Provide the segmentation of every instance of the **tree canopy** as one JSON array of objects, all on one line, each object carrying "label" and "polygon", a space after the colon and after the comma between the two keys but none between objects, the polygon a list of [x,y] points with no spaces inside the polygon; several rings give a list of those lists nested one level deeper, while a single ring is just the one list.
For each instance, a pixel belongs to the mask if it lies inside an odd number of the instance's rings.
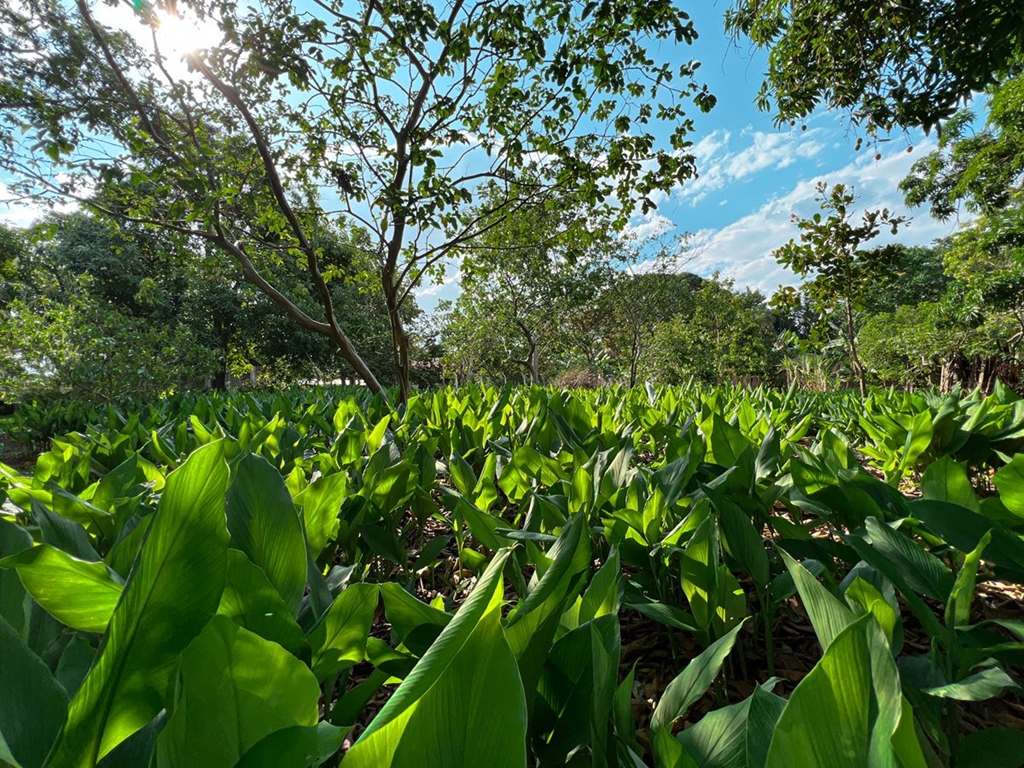
[{"label": "tree canopy", "polygon": [[[12,43],[0,49],[0,164],[25,194],[89,201],[89,191],[103,182],[124,193],[104,209],[127,220],[166,228],[207,241],[302,327],[328,337],[372,389],[381,390],[377,375],[350,338],[353,318],[340,315],[329,288],[337,274],[324,262],[318,235],[340,220],[360,223],[372,236],[365,249],[382,290],[391,329],[390,353],[403,394],[408,390],[410,359],[402,308],[415,288],[449,254],[493,224],[495,214],[546,201],[567,189],[622,220],[638,206],[649,210],[652,195],[694,175],[687,109],[710,110],[715,98],[695,80],[696,63],[672,66],[655,56],[662,41],[685,45],[697,37],[692,21],[669,0],[611,0],[583,5],[569,0],[513,2],[400,0],[387,3],[328,0],[305,6],[284,1],[257,7],[228,1],[139,4],[135,22],[152,28],[151,47],[101,21],[102,6],[79,0],[70,9],[56,0],[28,0],[0,8],[0,32]],[[205,20],[219,29],[220,43],[185,55],[190,72],[182,72],[161,48],[160,21],[179,11]],[[274,264],[303,264],[316,306],[304,306],[272,279]],[[502,194],[490,211],[468,218],[464,214],[482,180],[497,180]],[[539,159],[545,172],[528,183],[520,182],[520,168]],[[655,140],[655,124],[669,127],[667,142]]]},{"label": "tree canopy", "polygon": [[817,106],[848,111],[854,121],[870,130],[919,127],[928,129],[950,118],[972,95],[1021,71],[1024,61],[1024,6],[1017,0],[987,0],[981,3],[958,0],[904,0],[900,2],[879,2],[875,0],[736,0],[726,16],[726,29],[749,39],[755,46],[768,49],[768,71],[758,99],[762,109],[773,111],[780,122],[806,118]]}]

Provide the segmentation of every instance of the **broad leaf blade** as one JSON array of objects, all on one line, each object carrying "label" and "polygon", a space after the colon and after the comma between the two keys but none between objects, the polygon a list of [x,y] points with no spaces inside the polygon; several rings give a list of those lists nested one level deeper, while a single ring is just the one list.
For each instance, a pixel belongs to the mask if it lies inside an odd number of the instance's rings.
[{"label": "broad leaf blade", "polygon": [[159,507],[136,566],[112,616],[97,660],[70,704],[68,722],[49,764],[53,766],[91,766],[134,732],[144,727],[165,705],[170,678],[180,654],[214,614],[224,588],[228,534],[225,523],[224,504],[229,475],[221,444],[213,443],[196,450],[168,479]]},{"label": "broad leaf blade", "polygon": [[306,563],[305,542],[301,524],[290,495],[280,474],[271,464],[261,457],[249,454],[238,461],[227,497],[227,523],[231,536],[231,546],[245,553],[257,565],[263,569],[271,583],[277,588],[293,616],[298,612],[306,584]]}]

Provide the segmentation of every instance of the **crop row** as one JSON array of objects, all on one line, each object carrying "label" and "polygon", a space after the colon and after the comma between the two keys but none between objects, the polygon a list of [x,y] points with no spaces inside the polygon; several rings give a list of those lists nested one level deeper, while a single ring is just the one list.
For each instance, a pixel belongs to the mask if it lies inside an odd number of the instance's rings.
[{"label": "crop row", "polygon": [[[418,395],[396,412],[379,400],[317,392],[299,397],[241,395],[173,400],[125,414],[109,408],[83,431],[56,438],[27,477],[2,466],[5,502],[0,522],[0,759],[19,766],[595,765],[614,766],[967,765],[982,752],[991,766],[1024,763],[1021,733],[995,724],[976,729],[977,708],[1014,701],[1024,644],[1024,621],[984,613],[975,598],[979,583],[1024,585],[1024,402],[1002,388],[991,396],[923,396],[896,392],[818,397],[759,389],[558,391],[474,388]],[[776,676],[776,638],[803,615],[821,648],[798,681]],[[669,652],[667,685],[624,657],[624,633],[638,625]]]}]

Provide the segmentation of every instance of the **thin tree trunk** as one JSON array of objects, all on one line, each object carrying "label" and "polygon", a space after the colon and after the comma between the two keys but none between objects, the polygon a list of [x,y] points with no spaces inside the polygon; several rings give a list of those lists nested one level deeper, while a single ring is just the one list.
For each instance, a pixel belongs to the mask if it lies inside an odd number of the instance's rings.
[{"label": "thin tree trunk", "polygon": [[855,330],[854,326],[853,309],[848,299],[845,308],[848,341],[849,347],[851,367],[858,380],[859,390],[862,397],[866,396],[866,379],[865,372],[859,358],[857,350]]}]

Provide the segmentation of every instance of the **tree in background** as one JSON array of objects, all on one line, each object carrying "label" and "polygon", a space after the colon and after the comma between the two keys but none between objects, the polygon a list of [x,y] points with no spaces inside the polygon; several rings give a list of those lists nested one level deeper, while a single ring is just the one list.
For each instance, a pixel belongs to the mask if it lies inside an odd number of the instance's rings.
[{"label": "tree in background", "polygon": [[773,252],[774,258],[803,278],[814,276],[801,287],[812,300],[828,312],[841,311],[844,319],[843,330],[850,366],[857,381],[862,395],[866,394],[867,376],[858,354],[855,315],[872,280],[885,269],[883,260],[870,257],[879,253],[863,251],[861,246],[879,234],[882,226],[887,226],[894,235],[906,219],[892,215],[887,209],[864,212],[859,224],[854,221],[852,209],[856,196],[842,184],[835,185],[830,191],[823,181],[817,185],[817,197],[821,210],[830,213],[824,219],[820,212],[805,220],[793,215],[793,220],[801,231],[800,241],[793,240]]},{"label": "tree in background", "polygon": [[690,273],[677,272],[673,262],[663,259],[655,261],[651,271],[617,272],[599,300],[601,337],[612,371],[631,388],[638,383],[641,372],[651,373],[655,366],[647,359],[658,327],[676,316],[685,315],[693,311],[694,294],[700,289],[704,279]]},{"label": "tree in background", "polygon": [[[461,293],[453,305],[447,305],[443,333],[447,367],[461,380],[476,374],[499,380],[518,379],[517,372],[534,384],[542,383],[555,369],[573,367],[564,360],[581,351],[586,358],[591,342],[580,329],[592,328],[594,301],[611,276],[610,265],[619,251],[603,220],[567,196],[560,205],[522,208],[513,215],[497,216],[485,232],[459,250]],[[484,192],[484,206],[489,208],[501,192],[491,184]]]},{"label": "tree in background", "polygon": [[160,272],[171,260],[166,249],[157,248],[151,239],[136,241],[83,213],[50,217],[19,236],[23,243],[4,291],[7,297],[0,312],[0,346],[5,350],[2,379],[3,397],[13,399],[42,390],[70,392],[88,399],[114,399],[128,395],[153,396],[182,387],[199,386],[216,370],[215,353],[203,346],[187,312],[183,311],[184,281]]},{"label": "tree in background", "polygon": [[[44,391],[72,393],[85,399],[115,399],[134,395],[150,397],[181,388],[223,387],[229,374],[239,376],[254,372],[261,384],[290,384],[303,379],[330,379],[353,374],[328,340],[318,334],[296,329],[282,310],[259,291],[219,269],[224,262],[209,257],[204,242],[172,237],[145,227],[111,223],[85,213],[52,215],[25,232],[0,228],[6,276],[0,283],[0,335],[5,351],[2,374],[4,397],[16,397]],[[386,351],[390,332],[379,286],[363,280],[362,250],[356,244],[367,237],[363,232],[328,232],[320,246],[326,263],[339,275],[332,282],[332,299],[341,310],[372,322],[353,324],[353,336],[368,347]],[[281,264],[273,275],[276,283],[287,286],[299,302],[311,300],[303,286],[304,270],[294,265]],[[406,310],[418,312],[414,302]]]},{"label": "tree in background", "polygon": [[1024,61],[1024,6],[1017,0],[991,0],[967,3],[960,0],[904,0],[895,3],[872,0],[736,0],[726,15],[726,30],[747,37],[755,46],[768,49],[768,69],[758,102],[764,110],[773,110],[779,122],[803,119],[819,106],[850,112],[853,122],[864,125],[871,134],[896,128],[931,127],[949,119],[972,95],[1021,72]]},{"label": "tree in background", "polygon": [[702,282],[700,288],[693,293],[690,304],[685,310],[658,324],[654,330],[648,366],[644,373],[650,378],[671,383],[680,383],[690,379],[709,384],[760,382],[773,379],[778,366],[777,339],[772,316],[763,295],[755,291],[735,292],[732,280],[723,280],[716,276]]},{"label": "tree in background", "polygon": [[965,377],[986,383],[1002,365],[1019,371],[1024,347],[1024,146],[1024,76],[1016,76],[991,89],[987,122],[983,130],[973,132],[974,114],[967,110],[957,114],[946,126],[936,151],[918,161],[900,185],[909,205],[929,205],[932,216],[945,221],[964,207],[976,217],[950,239],[944,255],[945,274],[952,280],[949,305],[961,324],[975,329],[989,343],[976,347],[973,356],[960,358]]},{"label": "tree in background", "polygon": [[[695,164],[684,139],[692,127],[686,109],[710,110],[715,99],[693,79],[697,64],[675,66],[655,60],[656,50],[696,39],[692,22],[669,0],[610,0],[586,5],[568,0],[531,0],[525,3],[406,0],[390,3],[326,1],[302,6],[284,1],[265,6],[192,0],[138,5],[138,21],[152,27],[155,52],[145,51],[126,34],[104,27],[89,0],[66,6],[52,0],[29,0],[0,6],[0,32],[10,44],[0,47],[0,166],[19,180],[18,190],[45,198],[80,199],[101,182],[122,181],[123,198],[105,209],[121,217],[205,240],[300,326],[326,337],[375,392],[382,383],[351,337],[351,319],[339,315],[330,285],[336,275],[323,262],[319,236],[338,220],[360,223],[371,235],[374,276],[384,297],[391,335],[388,348],[403,398],[409,393],[410,345],[402,314],[415,286],[443,259],[484,232],[496,219],[570,191],[624,219],[637,207],[652,209],[651,195],[693,177]],[[186,55],[190,75],[180,74],[161,48],[160,24],[172,24],[179,11],[203,18],[219,29],[218,44]],[[307,305],[271,276],[282,263],[301,264],[313,289]],[[481,180],[498,180],[501,198],[475,218],[463,215]],[[519,169],[536,157],[546,158],[545,174],[527,184],[519,181]],[[663,146],[655,137],[654,124],[669,126]],[[331,210],[327,194],[340,199],[340,210]]]}]

